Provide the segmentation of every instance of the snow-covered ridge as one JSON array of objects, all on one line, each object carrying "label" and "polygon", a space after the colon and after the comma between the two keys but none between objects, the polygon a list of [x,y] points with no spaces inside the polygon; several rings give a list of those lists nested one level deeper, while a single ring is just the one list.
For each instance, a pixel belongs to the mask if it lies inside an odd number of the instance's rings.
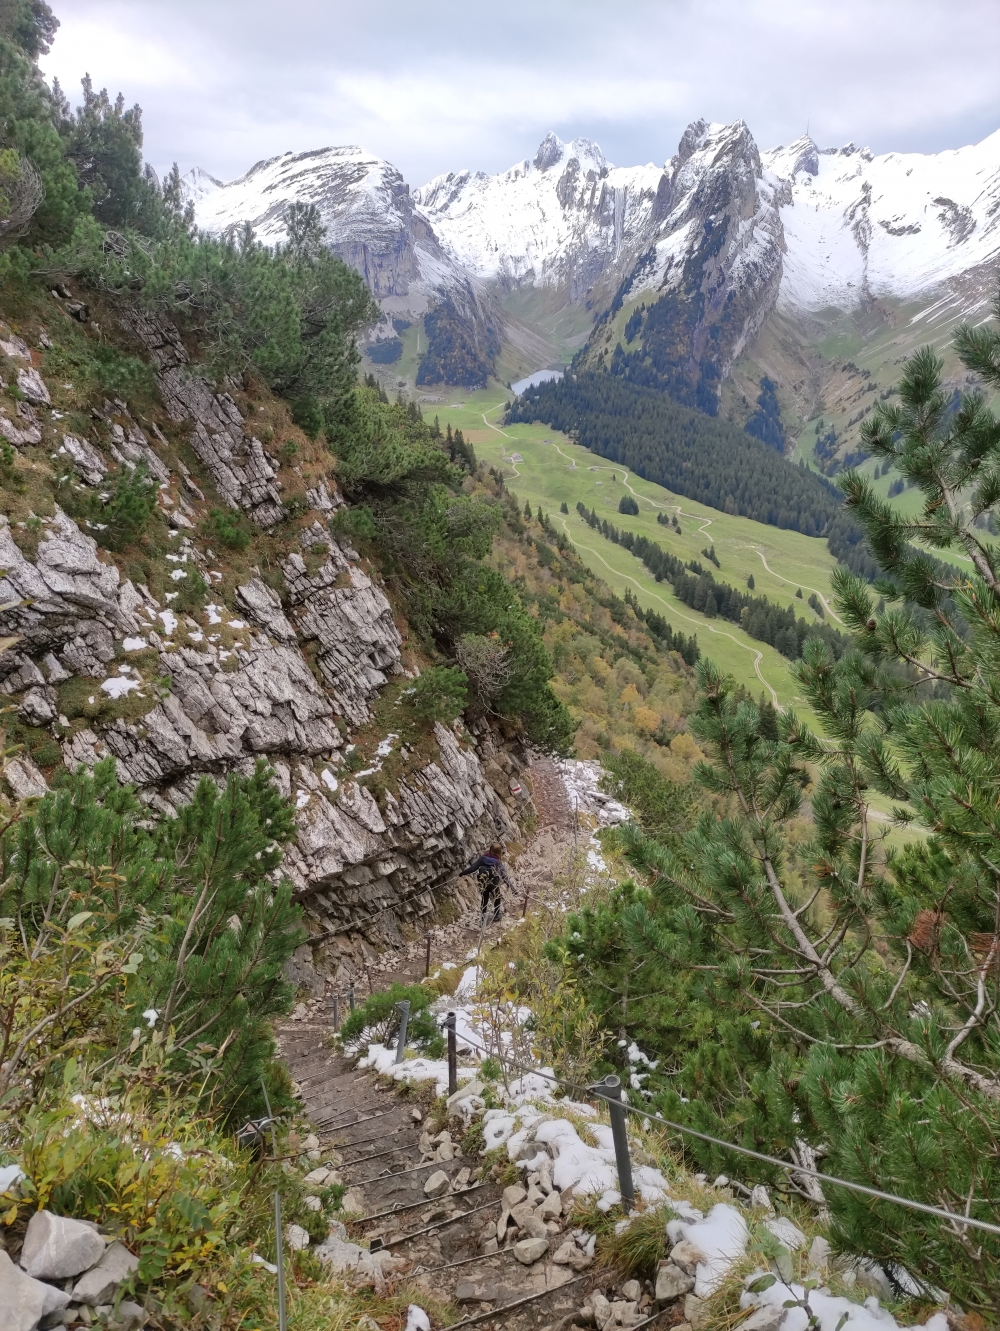
[{"label": "snow-covered ridge", "polygon": [[532,160],[526,159],[497,175],[466,171],[439,176],[413,193],[415,202],[447,250],[471,272],[510,287],[530,278],[537,285],[571,282],[587,285],[619,257],[626,242],[644,229],[651,216],[665,169],[654,164],[620,169],[607,162],[600,148],[588,139],[575,139],[567,144],[549,132]]},{"label": "snow-covered ridge", "polygon": [[[720,300],[733,293],[740,303],[739,327],[729,360],[758,329],[775,302],[785,310],[849,309],[880,296],[907,300],[972,272],[976,278],[962,297],[968,314],[989,292],[992,265],[1000,258],[1000,130],[977,144],[935,154],[872,154],[853,145],[821,150],[808,136],[762,154],[743,120],[727,125],[696,121],[684,132],[677,152],[666,164],[619,167],[609,163],[598,145],[581,137],[566,144],[550,132],[533,155],[495,175],[467,170],[443,174],[412,191],[394,166],[354,145],[272,157],[226,185],[198,168],[185,178],[199,227],[219,235],[248,220],[267,244],[284,239],[287,209],[296,201],[316,204],[334,250],[361,272],[388,315],[418,316],[443,299],[452,299],[482,325],[490,282],[508,291],[524,284],[556,288],[567,303],[589,298],[600,314],[624,278],[633,294],[673,290],[693,257]],[[724,250],[705,267],[698,253],[723,214],[728,218]]]},{"label": "snow-covered ridge", "polygon": [[931,155],[890,153],[876,156],[851,144],[837,150],[821,150],[807,137],[762,155],[765,173],[779,191],[786,252],[779,304],[784,308],[851,307],[873,296],[911,297],[1000,258],[1000,130],[977,144]]}]

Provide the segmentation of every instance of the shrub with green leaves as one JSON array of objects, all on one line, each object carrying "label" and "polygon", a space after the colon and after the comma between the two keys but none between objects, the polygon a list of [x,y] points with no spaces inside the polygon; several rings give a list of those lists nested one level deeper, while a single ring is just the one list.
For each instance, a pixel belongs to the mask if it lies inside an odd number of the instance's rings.
[{"label": "shrub with green leaves", "polygon": [[468,693],[468,679],[464,672],[456,667],[433,666],[425,669],[406,695],[407,704],[414,713],[423,720],[451,723],[462,713],[467,703]]},{"label": "shrub with green leaves", "polygon": [[251,777],[230,776],[223,789],[206,776],[176,817],[150,823],[149,811],[132,788],[118,783],[110,758],[89,773],[81,769],[3,830],[0,841],[0,1039],[8,1054],[0,1070],[0,1119],[62,1082],[70,1060],[137,1070],[144,1060],[162,1069],[221,1114],[249,1116],[261,1107],[260,1076],[268,1076],[279,1103],[287,1097],[283,1080],[274,1076],[272,1018],[288,1010],[294,994],[281,969],[304,935],[289,883],[272,880],[294,826],[292,813],[262,762]]},{"label": "shrub with green leaves", "polygon": [[144,465],[139,463],[132,471],[124,467],[116,474],[109,499],[100,511],[99,520],[105,528],[99,535],[101,544],[112,550],[121,550],[141,537],[156,507],[157,487]]},{"label": "shrub with green leaves", "polygon": [[398,1004],[405,1000],[411,1002],[406,1039],[431,1058],[439,1057],[444,1048],[444,1041],[430,1008],[433,994],[421,985],[405,986],[394,982],[388,990],[373,994],[344,1021],[341,1028],[341,1037],[345,1046],[358,1045],[361,1041],[391,1046],[398,1037],[400,1020]]},{"label": "shrub with green leaves", "polygon": [[251,539],[251,531],[249,523],[243,514],[233,509],[213,507],[202,525],[202,534],[212,542],[228,549],[243,550],[247,548]]}]

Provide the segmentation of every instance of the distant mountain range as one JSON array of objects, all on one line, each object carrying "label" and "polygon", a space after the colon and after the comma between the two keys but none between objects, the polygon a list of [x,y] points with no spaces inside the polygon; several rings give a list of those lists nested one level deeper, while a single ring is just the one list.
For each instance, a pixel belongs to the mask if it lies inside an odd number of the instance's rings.
[{"label": "distant mountain range", "polygon": [[186,179],[199,227],[220,234],[248,220],[266,243],[283,239],[286,208],[297,199],[318,205],[332,248],[362,273],[385,313],[370,344],[374,362],[395,365],[408,328],[414,352],[405,367],[418,382],[483,383],[490,373],[505,379],[579,354],[581,362],[661,387],[680,400],[715,413],[738,359],[751,352],[772,315],[810,333],[878,308],[891,323],[900,307],[935,296],[957,317],[985,316],[1000,259],[1000,131],[976,145],[932,155],[890,153],[875,157],[864,148],[820,149],[808,136],[762,154],[743,120],[727,125],[697,121],[686,129],[675,155],[663,166],[614,167],[589,139],[564,143],[549,133],[533,156],[499,174],[452,172],[411,190],[393,166],[355,147],[330,148],[263,161],[227,185],[196,169]]}]

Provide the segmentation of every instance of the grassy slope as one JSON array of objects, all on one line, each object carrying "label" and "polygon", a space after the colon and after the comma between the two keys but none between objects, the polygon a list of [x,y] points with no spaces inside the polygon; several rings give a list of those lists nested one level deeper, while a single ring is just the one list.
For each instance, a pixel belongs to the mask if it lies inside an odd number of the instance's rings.
[{"label": "grassy slope", "polygon": [[[450,404],[440,417],[465,431],[481,459],[503,470],[511,489],[536,508],[539,504],[563,525],[586,563],[620,595],[630,587],[645,607],[663,612],[677,629],[697,633],[702,651],[756,692],[768,685],[782,705],[802,706],[786,658],[726,621],[711,620],[679,603],[667,582],[657,584],[638,559],[592,530],[578,516],[574,506],[581,500],[620,527],[643,533],[683,559],[698,559],[709,568],[700,551],[713,543],[721,565],[717,578],[741,587],[752,572],[756,591],[783,605],[791,605],[808,620],[817,618],[804,600],[811,588],[828,598],[831,570],[836,566],[823,541],[728,515],[677,496],[661,487],[631,475],[568,440],[565,436],[540,425],[495,426],[508,395],[498,389],[464,395],[461,408]],[[678,511],[682,535],[655,522],[657,511]],[[640,501],[639,517],[618,514],[618,501],[629,492]],[[561,501],[568,503],[569,515],[558,514]],[[523,461],[503,461],[518,452]],[[801,601],[794,596],[800,585],[805,595]]]}]

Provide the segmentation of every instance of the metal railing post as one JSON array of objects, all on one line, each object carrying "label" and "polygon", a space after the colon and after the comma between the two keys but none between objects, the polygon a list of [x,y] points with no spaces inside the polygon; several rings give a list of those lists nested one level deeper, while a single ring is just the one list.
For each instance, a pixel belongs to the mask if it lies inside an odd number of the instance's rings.
[{"label": "metal railing post", "polygon": [[333,1025],[335,1033],[339,1031],[340,1022],[339,1007],[339,992],[333,993]]},{"label": "metal railing post", "polygon": [[429,978],[431,954],[431,935],[429,931],[426,940],[425,978]]},{"label": "metal railing post", "polygon": [[[287,1331],[285,1279],[280,1189],[276,1188],[274,1194],[275,1236],[276,1248],[278,1315],[279,1331]],[[276,1161],[278,1157],[277,1141],[268,1093],[263,1077],[260,1078],[271,1134],[273,1155]]]},{"label": "metal railing post", "polygon": [[279,1326],[279,1331],[286,1331],[286,1305],[281,1206],[280,1192],[276,1190],[274,1196],[275,1229],[276,1243]]},{"label": "metal railing post", "polygon": [[396,1064],[403,1063],[410,1006],[409,1000],[404,1000],[397,1004],[400,1015],[400,1025],[395,1060]]},{"label": "metal railing post", "polygon": [[355,1011],[355,986],[353,982],[349,986],[348,994],[349,1006],[351,1012]]},{"label": "metal railing post", "polygon": [[593,1092],[606,1100],[608,1105],[619,1179],[619,1188],[626,1211],[631,1210],[634,1206],[635,1199],[627,1135],[625,1106],[622,1101],[621,1082],[616,1075],[608,1075],[601,1081],[590,1088]]},{"label": "metal railing post", "polygon": [[457,1050],[456,1015],[455,1011],[450,1011],[446,1019],[447,1042],[448,1078],[448,1096],[454,1095],[457,1091]]}]

